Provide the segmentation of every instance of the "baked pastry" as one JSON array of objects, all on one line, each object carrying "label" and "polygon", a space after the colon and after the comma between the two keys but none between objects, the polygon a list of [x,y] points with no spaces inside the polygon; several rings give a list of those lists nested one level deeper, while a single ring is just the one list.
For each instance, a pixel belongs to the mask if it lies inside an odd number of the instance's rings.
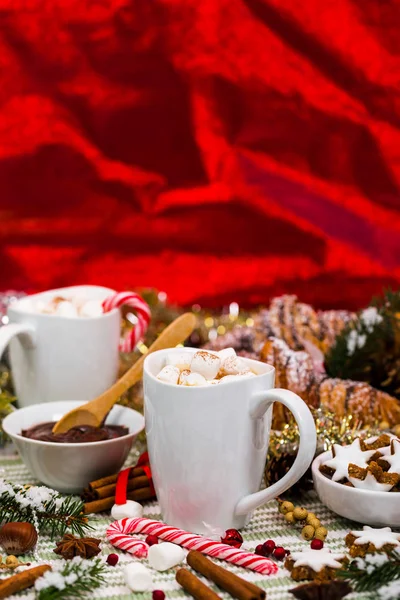
[{"label": "baked pastry", "polygon": [[333,553],[328,549],[325,548],[318,550],[309,549],[298,552],[294,552],[289,555],[285,562],[285,568],[289,570],[292,578],[296,581],[309,580],[319,580],[324,581],[334,579],[336,575],[336,570],[341,569],[348,560],[345,554],[341,553]]},{"label": "baked pastry", "polygon": [[349,553],[353,558],[358,557],[363,557],[367,554],[374,554],[377,552],[382,552],[389,553],[394,549],[400,547],[400,534],[393,532],[390,527],[385,527],[380,529],[376,529],[368,526],[364,526],[362,531],[352,531],[348,533],[345,539],[345,543],[349,549]]},{"label": "baked pastry", "polygon": [[255,328],[266,337],[276,337],[284,340],[291,349],[300,350],[305,348],[305,341],[311,343],[325,353],[348,322],[353,319],[355,315],[347,311],[332,310],[328,311],[316,311],[310,305],[299,302],[295,295],[283,295],[272,300],[268,309],[260,311],[255,320]]},{"label": "baked pastry", "polygon": [[348,468],[348,479],[352,486],[359,489],[365,489],[373,491],[389,491],[400,482],[400,474],[385,472],[379,464],[372,460],[369,465],[365,468],[360,467],[351,463]]},{"label": "baked pastry", "polygon": [[[330,378],[320,370],[315,369],[314,363],[308,352],[292,350],[283,340],[275,338],[269,338],[265,343],[260,352],[260,359],[273,365],[276,369],[274,385],[292,390],[299,395],[310,406],[314,407],[323,406],[335,414],[339,419],[350,413],[362,425],[374,425],[378,422],[386,421],[390,426],[400,422],[400,404],[397,399],[377,390],[366,383],[340,379]],[[287,422],[290,414],[279,404],[274,411],[274,420],[273,427],[280,429]]]},{"label": "baked pastry", "polygon": [[349,445],[334,444],[332,448],[332,457],[324,461],[319,468],[321,473],[329,477],[334,481],[353,487],[366,490],[387,492],[391,491],[395,492],[400,491],[400,440],[388,434],[382,434],[366,440],[358,438]]},{"label": "baked pastry", "polygon": [[324,474],[331,477],[333,481],[340,482],[348,479],[350,465],[357,465],[358,468],[365,468],[368,466],[368,462],[375,453],[375,450],[370,450],[364,451],[362,450],[359,438],[355,439],[351,445],[340,446],[339,444],[334,444],[332,450],[332,458],[326,460],[320,467],[320,471]]}]

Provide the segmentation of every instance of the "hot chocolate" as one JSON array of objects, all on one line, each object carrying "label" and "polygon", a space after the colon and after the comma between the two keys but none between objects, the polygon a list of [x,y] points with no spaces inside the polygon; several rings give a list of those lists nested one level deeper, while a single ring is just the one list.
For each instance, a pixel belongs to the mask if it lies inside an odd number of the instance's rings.
[{"label": "hot chocolate", "polygon": [[80,443],[95,442],[113,439],[127,435],[129,431],[127,427],[118,425],[105,425],[99,428],[87,425],[83,425],[72,428],[68,432],[60,434],[54,434],[51,432],[56,422],[45,422],[33,426],[25,430],[22,430],[21,435],[24,437],[40,441],[60,443]]}]

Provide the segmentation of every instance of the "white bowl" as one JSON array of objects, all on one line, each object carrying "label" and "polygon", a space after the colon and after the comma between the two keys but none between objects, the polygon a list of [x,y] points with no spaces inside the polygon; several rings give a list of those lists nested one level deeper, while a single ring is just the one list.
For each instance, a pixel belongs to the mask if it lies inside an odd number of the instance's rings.
[{"label": "white bowl", "polygon": [[130,430],[128,435],[114,439],[94,442],[76,443],[59,443],[40,441],[22,437],[21,431],[42,422],[58,421],[65,413],[85,403],[80,401],[61,401],[59,402],[49,402],[28,406],[15,411],[7,416],[3,421],[2,426],[5,432],[14,442],[25,464],[34,477],[49,487],[64,493],[79,493],[91,481],[118,472],[126,459],[134,441],[138,433],[144,429],[144,417],[136,411],[119,405],[115,405],[106,419],[106,424],[125,425]]},{"label": "white bowl", "polygon": [[335,513],[350,520],[374,526],[381,526],[400,527],[400,493],[392,492],[372,491],[350,487],[333,481],[319,471],[320,464],[333,456],[329,450],[315,458],[312,465],[312,470],[314,486],[322,503]]}]

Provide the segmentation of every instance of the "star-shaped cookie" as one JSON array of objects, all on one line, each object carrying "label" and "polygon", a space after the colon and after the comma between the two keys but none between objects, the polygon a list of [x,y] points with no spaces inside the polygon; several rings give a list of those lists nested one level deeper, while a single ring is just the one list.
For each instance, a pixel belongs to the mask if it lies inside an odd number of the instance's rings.
[{"label": "star-shaped cookie", "polygon": [[354,464],[363,468],[367,467],[368,461],[375,453],[375,450],[370,450],[362,451],[360,444],[360,440],[358,437],[351,445],[345,446],[341,446],[337,444],[333,444],[333,458],[329,459],[322,464],[321,467],[326,467],[333,470],[332,479],[334,481],[339,481],[348,477],[348,470],[349,464]]},{"label": "star-shaped cookie", "polygon": [[400,442],[395,439],[392,443],[392,455],[386,455],[384,459],[388,464],[389,462],[390,467],[388,471],[390,473],[400,473]]},{"label": "star-shaped cookie", "polygon": [[311,568],[313,571],[318,572],[327,567],[337,569],[342,567],[342,563],[338,561],[345,559],[345,554],[339,553],[333,553],[328,549],[315,550],[311,549],[306,549],[306,550],[291,553],[290,558],[294,561],[293,568],[302,566]]}]

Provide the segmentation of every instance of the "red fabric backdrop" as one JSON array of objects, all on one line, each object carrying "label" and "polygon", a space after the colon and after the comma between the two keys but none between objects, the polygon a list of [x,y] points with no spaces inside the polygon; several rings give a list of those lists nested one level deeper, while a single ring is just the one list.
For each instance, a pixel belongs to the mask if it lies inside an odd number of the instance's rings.
[{"label": "red fabric backdrop", "polygon": [[121,289],[136,286],[156,286],[181,303],[263,302],[275,293],[294,292],[319,306],[361,306],[386,285],[396,286],[400,276],[400,36],[399,0],[334,0],[97,0],[0,0],[0,184],[1,286],[35,290],[72,283],[100,283]]}]

